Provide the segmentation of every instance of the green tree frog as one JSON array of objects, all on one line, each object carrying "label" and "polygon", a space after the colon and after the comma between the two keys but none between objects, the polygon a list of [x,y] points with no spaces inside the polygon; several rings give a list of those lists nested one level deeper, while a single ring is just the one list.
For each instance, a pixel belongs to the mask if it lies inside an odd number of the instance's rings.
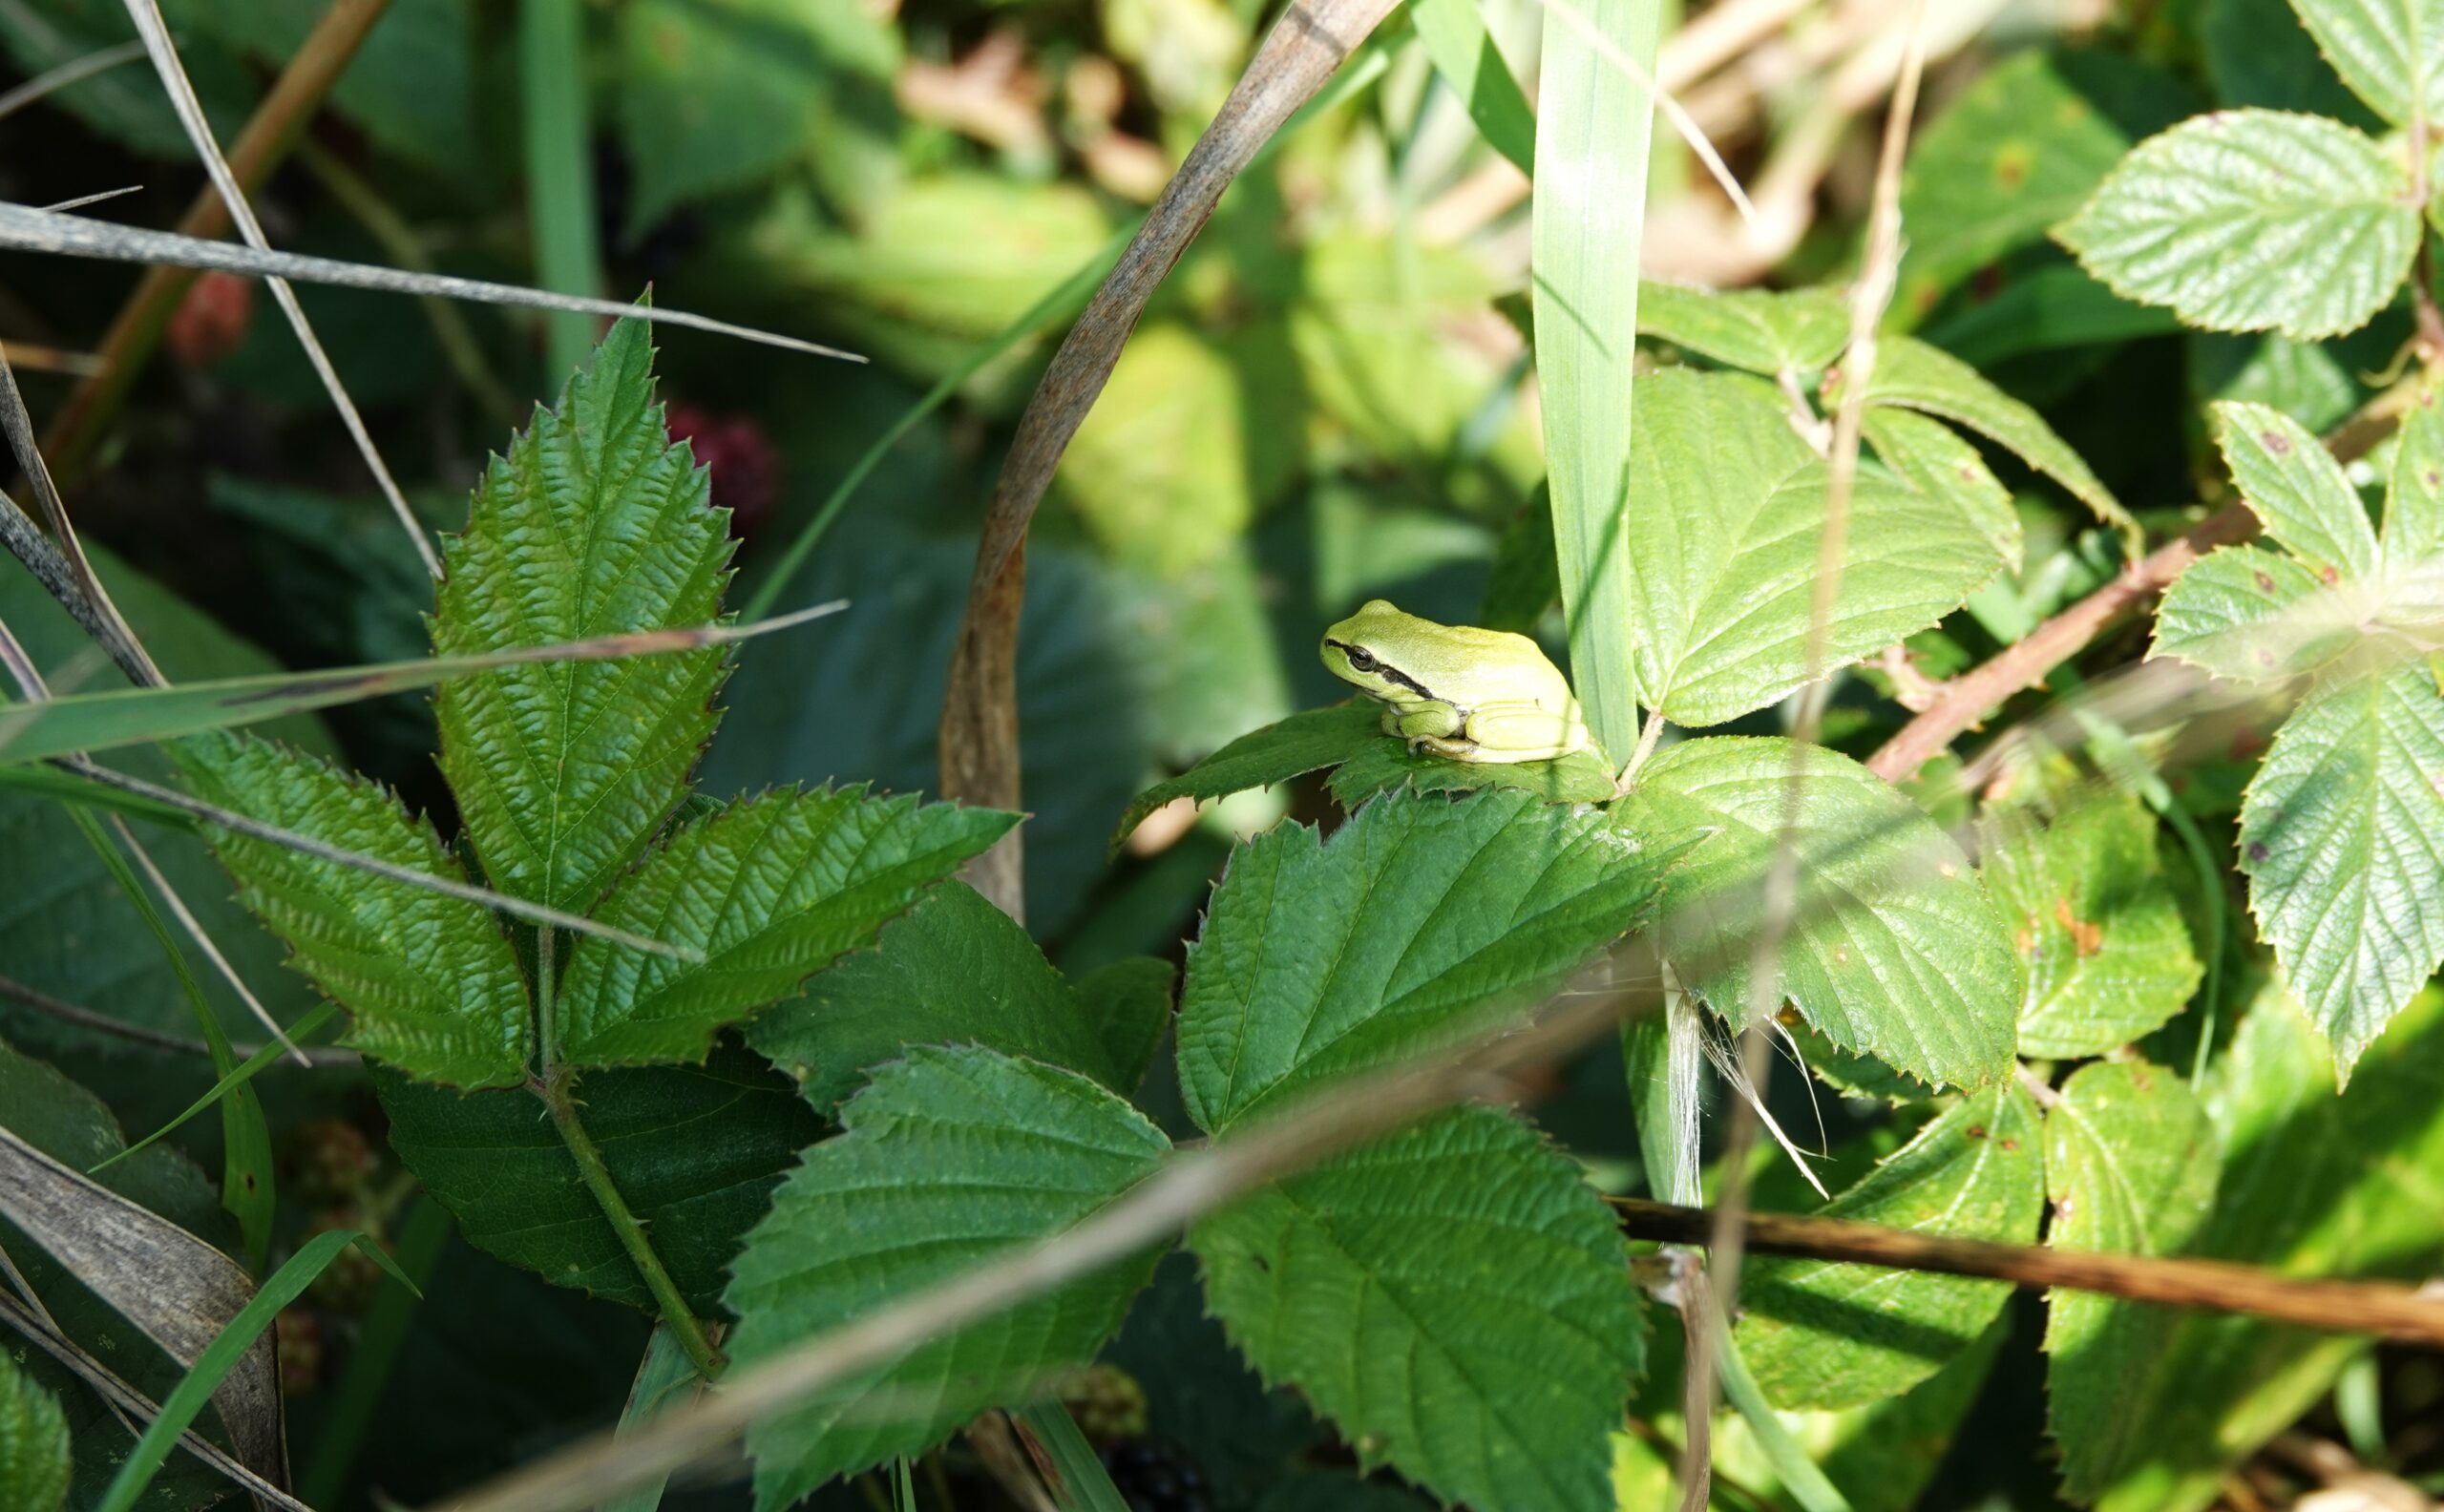
[{"label": "green tree frog", "polygon": [[1563,673],[1526,636],[1465,626],[1446,626],[1404,613],[1379,598],[1327,630],[1319,651],[1327,669],[1384,704],[1383,732],[1404,738],[1412,751],[1424,750],[1459,762],[1499,764],[1549,760],[1591,747],[1581,711]]}]

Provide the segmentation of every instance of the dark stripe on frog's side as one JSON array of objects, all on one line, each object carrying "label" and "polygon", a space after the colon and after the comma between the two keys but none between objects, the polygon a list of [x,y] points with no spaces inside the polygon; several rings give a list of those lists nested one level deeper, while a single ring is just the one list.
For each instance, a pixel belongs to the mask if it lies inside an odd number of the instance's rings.
[{"label": "dark stripe on frog's side", "polygon": [[[1388,681],[1407,688],[1425,700],[1441,702],[1438,697],[1410,676],[1378,659],[1374,673]],[[1345,655],[1352,649],[1347,643],[1328,639],[1326,643],[1343,650]]]}]

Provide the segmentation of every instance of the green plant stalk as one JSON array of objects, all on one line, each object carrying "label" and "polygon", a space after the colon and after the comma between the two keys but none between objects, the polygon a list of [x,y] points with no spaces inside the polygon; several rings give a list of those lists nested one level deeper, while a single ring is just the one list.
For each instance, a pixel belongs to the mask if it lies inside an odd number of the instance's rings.
[{"label": "green plant stalk", "polygon": [[398,1232],[394,1259],[409,1287],[382,1289],[361,1321],[346,1370],[333,1393],[332,1403],[296,1486],[300,1499],[316,1507],[335,1504],[383,1396],[421,1294],[452,1229],[450,1214],[429,1196],[418,1202]]},{"label": "green plant stalk", "polygon": [[[663,1414],[691,1399],[693,1393],[684,1390],[700,1382],[694,1369],[667,1325],[657,1325],[649,1337],[617,1431],[622,1436],[633,1435]],[[655,1512],[663,1502],[668,1476],[652,1477],[616,1497],[599,1503],[597,1512]]]},{"label": "green plant stalk", "polygon": [[628,1208],[595,1144],[583,1126],[570,1090],[573,1079],[564,1069],[533,1084],[537,1097],[542,1101],[590,1192],[656,1300],[662,1317],[705,1379],[716,1378],[726,1364],[651,1246],[643,1224]]},{"label": "green plant stalk", "polygon": [[1057,1398],[1034,1402],[1018,1413],[1019,1419],[1048,1456],[1059,1478],[1061,1504],[1080,1512],[1129,1512],[1129,1504],[1112,1481],[1101,1460],[1066,1409]]},{"label": "green plant stalk", "polygon": [[[250,1267],[259,1270],[267,1259],[276,1191],[270,1136],[260,1100],[242,1078],[221,1101],[224,1150],[221,1202],[237,1222]],[[220,1079],[227,1082],[240,1068],[220,1021],[174,934],[160,915],[143,883],[91,811],[72,806],[66,810],[157,940],[179,980]]]},{"label": "green plant stalk", "polygon": [[1728,1332],[1717,1321],[1717,1367],[1726,1400],[1746,1421],[1759,1447],[1785,1489],[1805,1512],[1851,1512],[1850,1504],[1782,1424],[1745,1367]]},{"label": "green plant stalk", "polygon": [[[1560,583],[1569,630],[1572,682],[1597,741],[1615,762],[1637,744],[1637,690],[1631,663],[1633,564],[1624,546],[1639,265],[1654,102],[1572,27],[1548,24],[1544,32],[1532,215],[1534,330]],[[1596,0],[1584,8],[1590,23],[1652,77],[1661,27],[1659,0]]]},{"label": "green plant stalk", "polygon": [[[583,17],[579,0],[520,0],[518,38],[524,162],[538,284],[552,292],[591,297],[600,294],[601,270],[594,184],[587,151],[587,105],[583,71]],[[584,315],[561,312],[546,316],[546,391],[554,390],[587,361],[595,343],[594,324]]]}]

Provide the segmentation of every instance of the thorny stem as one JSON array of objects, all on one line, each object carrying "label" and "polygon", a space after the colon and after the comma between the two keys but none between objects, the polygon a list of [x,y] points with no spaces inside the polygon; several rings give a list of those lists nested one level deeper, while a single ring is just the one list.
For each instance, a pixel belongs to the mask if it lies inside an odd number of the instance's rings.
[{"label": "thorny stem", "polygon": [[593,1140],[582,1124],[571,1088],[573,1079],[564,1068],[548,1080],[535,1079],[529,1086],[548,1109],[557,1130],[603,1215],[656,1300],[660,1315],[705,1379],[715,1379],[727,1365],[650,1244],[642,1220],[628,1208]]}]

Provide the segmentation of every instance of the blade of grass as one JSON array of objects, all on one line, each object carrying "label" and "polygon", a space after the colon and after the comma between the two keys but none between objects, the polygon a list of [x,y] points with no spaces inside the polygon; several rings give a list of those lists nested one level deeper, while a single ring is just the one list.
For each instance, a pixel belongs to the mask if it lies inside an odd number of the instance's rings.
[{"label": "blade of grass", "polygon": [[[152,1145],[230,1094],[249,1083],[253,1078],[286,1053],[286,1044],[277,1041],[263,1045],[221,1077],[214,1086],[158,1129],[90,1168],[86,1174],[95,1175]],[[288,1032],[291,1040],[310,1036],[330,1020],[339,1011],[336,1004],[324,1002],[302,1017]]]},{"label": "blade of grass", "polygon": [[53,764],[23,766],[0,765],[0,791],[19,792],[105,813],[120,813],[169,827],[191,830],[195,828],[193,816],[166,804],[92,783],[80,775]]},{"label": "blade of grass", "polygon": [[1475,0],[1411,0],[1411,16],[1433,67],[1458,96],[1487,143],[1525,173],[1534,173],[1536,117],[1485,25]]},{"label": "blade of grass", "polygon": [[108,820],[112,831],[137,862],[150,885],[189,938],[203,955],[255,1019],[270,1034],[272,1040],[302,1067],[311,1064],[242,977],[120,816],[113,815]]},{"label": "blade of grass", "polygon": [[[617,1431],[622,1435],[632,1435],[639,1427],[692,1396],[699,1380],[693,1362],[669,1327],[658,1321],[649,1337]],[[600,1503],[596,1512],[655,1512],[663,1501],[667,1477],[655,1477],[617,1497]]]},{"label": "blade of grass", "polygon": [[[162,85],[244,242],[259,250],[269,250],[269,242],[206,119],[155,0],[125,0],[125,7],[152,58]],[[286,280],[271,278],[268,286],[391,509],[434,579],[444,573],[431,536],[414,514]]]},{"label": "blade of grass", "polygon": [[394,1261],[409,1286],[381,1289],[360,1322],[345,1372],[333,1391],[312,1451],[296,1483],[302,1499],[317,1507],[336,1506],[348,1471],[379,1407],[427,1282],[452,1231],[451,1215],[430,1196],[418,1199],[397,1232]]},{"label": "blade of grass", "polygon": [[[1615,759],[1638,746],[1637,694],[1629,662],[1633,633],[1630,591],[1634,567],[1624,545],[1639,257],[1653,116],[1652,103],[1572,25],[1547,25],[1544,34],[1532,222],[1535,342],[1557,553],[1570,650],[1572,682],[1598,741]],[[1651,73],[1660,29],[1660,0],[1601,0],[1587,20]]]},{"label": "blade of grass", "polygon": [[97,1503],[96,1512],[129,1512],[146,1489],[185,1429],[194,1421],[222,1378],[284,1307],[294,1301],[346,1247],[358,1247],[411,1292],[416,1287],[387,1252],[357,1229],[336,1229],[318,1235],[302,1248],[264,1282],[255,1297],[232,1318],[163,1401],[159,1416],[149,1425]]},{"label": "blade of grass", "polygon": [[1055,1487],[1064,1508],[1077,1512],[1131,1512],[1130,1505],[1111,1480],[1108,1473],[1065,1407],[1057,1399],[1034,1401],[1016,1416],[1050,1460],[1060,1483]]},{"label": "blade of grass", "polygon": [[[249,1263],[259,1269],[267,1256],[276,1192],[270,1135],[259,1098],[242,1082],[221,1101],[223,1140],[222,1205],[237,1222]],[[157,941],[181,984],[219,1078],[229,1079],[238,1064],[217,1015],[179,945],[131,866],[95,815],[78,808],[69,814]],[[276,1055],[285,1047],[266,1046]]]},{"label": "blade of grass", "polygon": [[[14,978],[0,976],[0,997],[67,1024],[161,1051],[209,1059],[209,1047],[200,1039],[190,1039],[131,1024],[53,997]],[[363,1060],[355,1051],[308,1045],[303,1051],[315,1066],[357,1066]],[[259,1044],[237,1042],[232,1044],[232,1052],[250,1059],[264,1048]]]},{"label": "blade of grass", "polygon": [[1725,1397],[1747,1423],[1758,1447],[1793,1501],[1805,1512],[1851,1512],[1850,1504],[1783,1425],[1746,1369],[1729,1334],[1717,1320],[1716,1356]]},{"label": "blade of grass", "polygon": [[0,119],[10,116],[57,91],[145,54],[141,42],[127,42],[97,51],[53,68],[0,94]]},{"label": "blade of grass", "polygon": [[[0,202],[0,247],[108,261],[162,264],[373,290],[594,315],[609,320],[631,317],[685,326],[793,351],[863,363],[863,356],[817,344],[680,310],[567,295],[447,275],[424,274],[154,231]],[[59,456],[57,445],[46,445],[51,455]]]},{"label": "blade of grass", "polygon": [[[857,489],[896,444],[916,425],[945,404],[980,371],[1017,346],[1076,315],[1145,221],[1142,214],[1120,228],[1074,272],[949,372],[886,429],[853,464],[754,590],[740,618],[752,624],[769,614]],[[1377,81],[1389,67],[1390,49],[1372,37],[1360,53],[1261,148],[1251,165],[1260,164],[1308,122]]]},{"label": "blade of grass", "polygon": [[[592,165],[588,152],[581,6],[579,0],[519,0],[518,52],[524,162],[537,278],[542,286],[564,295],[593,296],[601,293],[601,269]],[[554,315],[546,323],[547,390],[586,363],[598,335],[591,323],[576,315]]]},{"label": "blade of grass", "polygon": [[835,600],[751,625],[719,624],[623,633],[582,640],[461,657],[426,659],[298,673],[278,673],[162,687],[117,690],[0,706],[0,764],[31,764],[79,751],[86,753],[181,737],[357,701],[514,664],[660,655],[732,643],[826,617],[847,607],[846,600]]}]

